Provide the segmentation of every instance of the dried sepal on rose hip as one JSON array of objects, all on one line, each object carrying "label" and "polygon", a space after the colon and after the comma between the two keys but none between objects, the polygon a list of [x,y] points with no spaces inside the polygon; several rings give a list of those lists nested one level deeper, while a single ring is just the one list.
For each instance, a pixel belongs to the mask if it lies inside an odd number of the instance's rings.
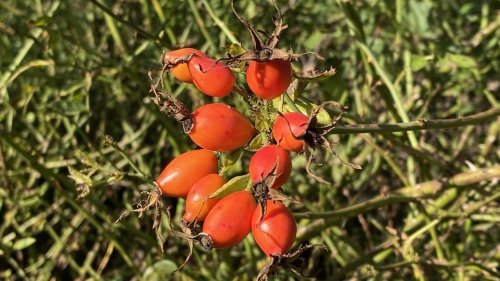
[{"label": "dried sepal on rose hip", "polygon": [[287,181],[290,175],[292,167],[291,159],[287,151],[278,145],[271,144],[262,147],[254,153],[250,160],[249,167],[249,175],[252,182],[252,189],[255,197],[262,211],[263,216],[266,212],[266,201],[271,198],[270,189],[277,190]]},{"label": "dried sepal on rose hip", "polygon": [[161,109],[174,117],[182,126],[184,131],[191,139],[195,144],[203,148],[220,152],[229,152],[240,148],[246,145],[252,139],[256,132],[255,128],[249,120],[235,108],[223,103],[214,103],[203,105],[198,108],[192,113],[180,102],[167,93],[160,92],[153,87],[152,91],[154,94],[153,100]]},{"label": "dried sepal on rose hip", "polygon": [[270,35],[266,35],[267,40],[264,42],[256,30],[244,19],[236,12],[234,5],[234,1],[231,1],[232,7],[234,13],[247,29],[250,32],[253,44],[253,50],[247,50],[243,48],[244,52],[240,52],[236,54],[229,53],[229,57],[224,60],[229,64],[239,68],[242,62],[248,62],[246,69],[246,80],[249,87],[254,94],[258,97],[265,100],[270,100],[281,96],[286,90],[290,84],[293,78],[292,73],[291,61],[295,60],[299,57],[293,53],[274,48],[279,40],[280,33],[288,27],[283,22],[283,18],[281,13],[275,4],[278,13],[278,17],[273,19],[275,29]]},{"label": "dried sepal on rose hip", "polygon": [[[305,245],[300,245],[298,249],[293,252],[281,255],[269,255],[269,262],[264,265],[261,269],[256,279],[258,281],[265,281],[269,280],[269,275],[275,272],[280,268],[287,270],[289,270],[301,278],[310,278],[315,276],[306,276],[302,273],[304,270],[303,266],[298,266],[296,261],[303,261],[308,251],[314,248],[318,247],[323,250],[327,251],[326,246],[322,245],[314,245],[309,244]],[[300,264],[304,264],[303,262]]]},{"label": "dried sepal on rose hip", "polygon": [[[246,73],[246,80],[249,87],[254,94],[261,99],[268,100],[274,99],[282,95],[288,88],[292,82],[293,76],[291,62],[306,54],[311,54],[321,58],[317,53],[311,53],[295,54],[292,50],[287,51],[276,48],[278,42],[281,34],[288,26],[283,21],[283,15],[273,0],[273,4],[277,11],[278,16],[273,18],[274,28],[273,33],[267,34],[260,30],[258,31],[236,12],[233,0],[231,4],[233,12],[250,33],[253,44],[253,50],[248,50],[241,46],[236,46],[232,45],[228,50],[227,58],[224,59],[230,66],[244,69]],[[300,79],[311,79],[307,76],[319,76],[318,72],[313,71],[304,75],[294,74]],[[266,40],[262,40],[261,35],[265,36]]]},{"label": "dried sepal on rose hip", "polygon": [[213,151],[205,149],[198,149],[186,152],[174,158],[168,163],[154,182],[155,189],[147,193],[147,199],[136,204],[136,208],[130,211],[126,211],[122,213],[116,222],[118,222],[125,216],[132,212],[138,212],[140,217],[146,211],[153,207],[155,208],[155,214],[152,228],[155,230],[162,250],[163,244],[159,229],[161,218],[161,208],[162,206],[160,196],[168,196],[185,198],[188,194],[195,183],[199,180],[210,174],[217,173],[218,167],[218,161]]},{"label": "dried sepal on rose hip", "polygon": [[231,69],[219,61],[206,57],[194,55],[187,64],[189,72],[195,85],[202,93],[212,97],[224,97],[230,94],[233,88],[235,81],[235,77]]},{"label": "dried sepal on rose hip", "polygon": [[193,83],[203,94],[214,97],[223,97],[229,95],[235,83],[235,76],[230,68],[220,61],[210,58],[205,54],[197,49],[189,48],[184,48],[163,53],[161,58],[162,66],[162,72],[167,73],[172,73],[174,77],[183,82]]},{"label": "dried sepal on rose hip", "polygon": [[273,17],[273,22],[275,27],[272,33],[268,35],[261,31],[266,36],[267,40],[264,43],[259,34],[244,18],[239,15],[234,6],[235,0],[231,0],[231,5],[233,12],[238,19],[245,27],[249,32],[251,36],[254,49],[245,51],[235,55],[230,54],[229,58],[224,59],[230,63],[245,61],[253,61],[264,62],[279,59],[279,60],[290,61],[297,60],[300,55],[296,55],[291,52],[275,48],[279,40],[281,32],[289,26],[283,23],[283,15],[275,4],[273,1],[273,3],[278,13],[278,17]]},{"label": "dried sepal on rose hip", "polygon": [[249,167],[249,174],[251,179],[254,184],[261,182],[265,182],[272,177],[272,182],[267,182],[270,188],[278,189],[287,181],[290,175],[292,167],[291,159],[287,151],[278,145],[271,144],[262,147],[254,153],[250,160]]},{"label": "dried sepal on rose hip", "polygon": [[202,232],[200,234],[200,242],[205,249],[220,248],[228,248],[236,245],[242,241],[251,230],[251,222],[253,213],[257,205],[253,196],[248,190],[242,190],[230,194],[221,199],[209,212],[203,224]]},{"label": "dried sepal on rose hip", "polygon": [[248,189],[233,192],[220,199],[218,199],[214,206],[209,210],[204,220],[202,225],[196,221],[190,222],[183,220],[180,225],[182,231],[178,231],[172,226],[169,209],[167,212],[170,230],[176,236],[186,239],[189,245],[189,253],[184,263],[178,269],[184,265],[191,257],[194,243],[198,243],[206,250],[229,248],[238,244],[251,232],[251,223],[253,214],[257,205],[253,195]]},{"label": "dried sepal on rose hip", "polygon": [[[273,124],[272,133],[278,145],[292,152],[305,153],[307,159],[306,166],[306,170],[313,178],[322,183],[328,183],[328,182],[310,171],[310,166],[314,159],[314,149],[317,147],[322,147],[335,156],[345,164],[356,169],[362,169],[357,165],[349,163],[340,158],[334,149],[332,143],[325,137],[336,125],[347,108],[337,102],[329,101],[320,105],[311,112],[310,116],[297,112],[279,113],[277,118]],[[338,117],[334,119],[331,123],[326,125],[318,123],[317,116],[326,105],[331,105],[341,110],[341,112]]]},{"label": "dried sepal on rose hip", "polygon": [[162,53],[161,60],[163,65],[163,69],[168,72],[172,73],[174,77],[180,81],[188,83],[193,83],[193,80],[188,68],[187,62],[195,55],[199,57],[208,57],[205,53],[193,48],[183,48],[179,49],[165,52]]}]

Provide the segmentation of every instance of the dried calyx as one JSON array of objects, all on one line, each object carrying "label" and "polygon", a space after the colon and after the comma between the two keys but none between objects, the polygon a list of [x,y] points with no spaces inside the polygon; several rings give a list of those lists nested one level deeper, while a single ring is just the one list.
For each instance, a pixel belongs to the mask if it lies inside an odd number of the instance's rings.
[{"label": "dried calyx", "polygon": [[192,255],[193,251],[194,243],[196,242],[200,242],[206,250],[210,250],[214,247],[209,248],[204,245],[208,244],[207,240],[211,241],[211,238],[206,234],[201,232],[201,224],[195,221],[191,223],[187,223],[185,220],[181,220],[180,227],[181,231],[176,230],[172,224],[170,212],[170,207],[166,210],[169,230],[176,236],[187,240],[189,249],[188,254],[185,260],[176,270],[177,271],[181,269],[190,259]]},{"label": "dried calyx", "polygon": [[305,252],[315,247],[319,247],[324,250],[327,250],[326,246],[322,245],[300,245],[298,249],[294,252],[282,255],[270,255],[270,261],[266,264],[263,267],[260,271],[256,279],[256,280],[261,281],[267,281],[272,273],[276,272],[279,268],[283,268],[291,271],[298,276],[302,278],[309,277],[314,277],[312,276],[305,276],[300,272],[303,271],[303,266],[294,265],[301,261],[303,263]]},{"label": "dried calyx", "polygon": [[[251,36],[253,44],[253,50],[244,49],[245,51],[241,53],[235,54],[228,53],[228,58],[223,59],[228,64],[234,66],[243,61],[252,61],[250,60],[261,62],[275,60],[295,61],[304,54],[294,54],[292,50],[287,51],[275,48],[279,40],[281,32],[289,26],[283,23],[283,15],[273,0],[272,2],[277,12],[277,17],[273,16],[273,22],[275,27],[272,33],[268,34],[261,30],[254,29],[243,17],[239,15],[234,6],[235,0],[231,0],[231,5],[233,12],[238,19],[245,27],[249,32]],[[266,38],[265,42],[262,40],[260,35],[264,35]]]},{"label": "dried calyx", "polygon": [[[308,119],[306,128],[302,134],[298,135],[294,134],[287,119],[284,118],[293,137],[296,139],[304,141],[303,151],[305,154],[307,160],[306,165],[306,172],[319,182],[327,184],[330,183],[312,172],[310,167],[313,162],[315,162],[314,151],[315,148],[320,147],[325,149],[340,160],[343,164],[356,169],[361,169],[360,165],[353,164],[346,161],[341,158],[340,157],[335,150],[332,143],[328,140],[326,136],[336,125],[348,108],[337,102],[333,101],[328,101],[323,103],[313,110]],[[330,124],[324,125],[319,124],[317,120],[318,113],[328,105],[332,106],[340,110],[340,113]],[[278,112],[281,116],[285,116],[283,114]]]},{"label": "dried calyx", "polygon": [[301,202],[283,193],[278,190],[271,188],[262,181],[257,183],[252,186],[252,190],[255,198],[258,204],[261,209],[261,215],[258,221],[261,221],[266,214],[267,210],[267,206],[266,202],[267,200],[278,201],[285,203],[287,205],[292,205],[296,207],[302,207],[303,205]]},{"label": "dried calyx", "polygon": [[124,211],[114,223],[117,223],[131,212],[139,213],[139,217],[141,217],[143,213],[149,209],[154,206],[155,210],[155,214],[153,220],[153,224],[152,229],[155,230],[158,242],[160,245],[160,249],[163,253],[163,239],[160,232],[161,214],[162,203],[160,198],[162,194],[160,189],[156,182],[154,183],[156,187],[154,190],[147,192],[142,192],[147,194],[147,199],[140,202],[134,204],[135,208],[130,211]]},{"label": "dried calyx", "polygon": [[[183,103],[176,99],[169,93],[160,90],[164,88],[163,85],[163,74],[165,69],[170,70],[178,64],[183,63],[187,60],[191,58],[192,54],[190,54],[174,61],[174,63],[168,62],[163,62],[162,71],[159,78],[156,82],[151,85],[150,92],[154,95],[150,98],[155,104],[159,106],[161,111],[165,111],[179,122],[180,122],[182,126],[185,133],[190,133],[194,125],[194,120],[192,114]],[[153,77],[151,69],[148,74],[151,81],[155,80]]]}]

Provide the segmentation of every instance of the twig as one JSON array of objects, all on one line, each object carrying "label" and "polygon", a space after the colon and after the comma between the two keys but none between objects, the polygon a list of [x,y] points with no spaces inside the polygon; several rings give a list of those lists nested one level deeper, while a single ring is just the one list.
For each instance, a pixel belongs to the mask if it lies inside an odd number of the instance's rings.
[{"label": "twig", "polygon": [[500,107],[496,107],[486,111],[468,116],[464,117],[449,119],[434,119],[436,120],[420,119],[415,121],[404,123],[382,124],[367,124],[351,125],[337,126],[330,131],[331,134],[348,134],[371,133],[379,133],[398,132],[415,131],[437,129],[447,129],[479,124],[483,122],[488,121],[500,116]]},{"label": "twig", "polygon": [[319,212],[307,212],[294,214],[295,218],[326,218],[330,219],[343,218],[347,218],[359,215],[376,208],[398,203],[417,201],[422,198],[426,198],[437,195],[442,190],[449,186],[463,187],[478,182],[500,178],[500,166],[493,166],[495,167],[482,169],[477,171],[458,174],[449,179],[431,181],[419,184],[413,187],[405,187],[398,190],[391,194],[384,196],[381,195],[366,201],[343,208],[331,211]]}]

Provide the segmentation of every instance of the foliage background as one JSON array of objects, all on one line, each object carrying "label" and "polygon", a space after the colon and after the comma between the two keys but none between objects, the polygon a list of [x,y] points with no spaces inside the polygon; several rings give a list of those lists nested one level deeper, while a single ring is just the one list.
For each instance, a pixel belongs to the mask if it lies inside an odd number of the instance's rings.
[{"label": "foliage background", "polygon": [[[130,206],[172,157],[194,147],[175,122],[163,113],[148,99],[148,68],[159,66],[160,52],[184,46],[196,46],[214,57],[223,57],[225,47],[235,39],[250,47],[250,37],[232,14],[228,0],[135,0],[113,1],[3,0],[0,7],[0,278],[11,280],[162,280],[187,256],[186,242],[168,234],[163,220],[166,253],[160,253],[151,225],[152,211],[140,219],[135,214],[114,225],[119,214]],[[455,129],[392,134],[334,135],[339,155],[364,167],[358,172],[325,154],[315,171],[332,181],[332,185],[319,185],[304,173],[304,156],[294,156],[294,172],[283,190],[305,203],[304,209],[298,209],[299,241],[326,244],[328,251],[313,250],[304,264],[304,272],[321,280],[331,279],[376,280],[380,279],[499,280],[499,244],[498,136],[500,124],[496,121]],[[304,59],[294,64],[298,71],[311,66],[318,69],[337,68],[335,77],[309,85],[303,95],[315,102],[335,100],[351,107],[343,123],[386,123],[406,120],[448,118],[473,114],[498,106],[500,67],[500,17],[498,1],[339,1],[289,1],[277,1],[290,27],[283,33],[279,47],[299,52],[318,51],[326,60]],[[170,276],[177,280],[249,280],[255,277],[265,258],[250,236],[236,248],[205,253],[198,248],[184,269]],[[257,27],[269,31],[274,10],[268,1],[239,0],[236,7]],[[181,85],[169,78],[168,88],[192,108],[211,101],[190,85]],[[425,182],[430,189],[424,198],[411,195],[416,186],[398,200],[381,200],[401,187]],[[471,171],[484,172],[468,181],[436,181]],[[246,154],[228,176],[243,174],[250,154]],[[182,202],[166,197],[163,204],[176,206],[176,221],[182,213]],[[319,214],[313,219],[304,218],[303,212],[340,210],[348,212]],[[241,108],[243,99],[233,95],[223,101]],[[281,280],[298,278],[282,270],[272,279]],[[110,135],[121,149],[105,145],[104,136]],[[379,200],[377,207],[364,202],[371,199]],[[243,86],[243,74],[237,77]]]}]

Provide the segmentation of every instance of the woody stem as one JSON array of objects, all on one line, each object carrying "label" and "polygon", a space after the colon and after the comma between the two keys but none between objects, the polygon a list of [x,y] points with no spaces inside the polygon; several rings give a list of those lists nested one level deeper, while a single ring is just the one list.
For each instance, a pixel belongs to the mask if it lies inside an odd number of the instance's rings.
[{"label": "woody stem", "polygon": [[479,124],[497,118],[500,114],[500,106],[497,106],[486,111],[475,114],[469,116],[449,119],[433,119],[435,120],[421,119],[415,121],[404,123],[380,124],[363,124],[351,125],[337,126],[330,131],[331,134],[348,134],[371,133],[379,133],[398,132],[415,131],[437,129],[447,129]]}]

